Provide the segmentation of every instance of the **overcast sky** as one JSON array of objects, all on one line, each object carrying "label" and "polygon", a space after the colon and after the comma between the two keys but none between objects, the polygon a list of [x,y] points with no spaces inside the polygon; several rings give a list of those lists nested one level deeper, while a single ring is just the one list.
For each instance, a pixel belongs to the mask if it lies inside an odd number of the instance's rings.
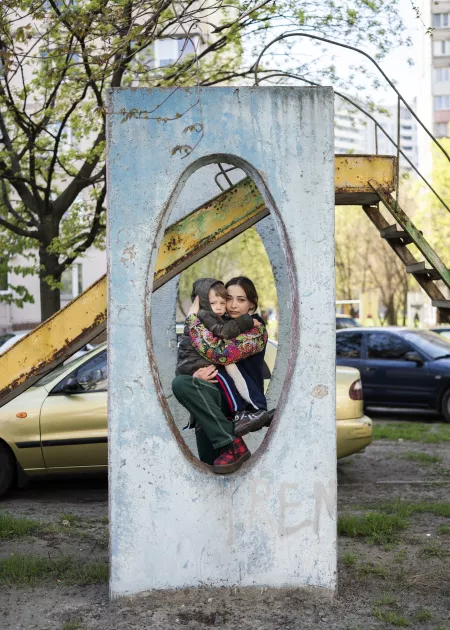
[{"label": "overcast sky", "polygon": [[[429,27],[429,16],[423,16],[423,20],[426,24],[426,26],[416,17],[413,9],[411,0],[400,0],[400,13],[403,19],[407,33],[413,41],[413,46],[408,48],[404,47],[392,51],[382,62],[383,69],[389,77],[397,81],[397,86],[399,90],[409,103],[417,96],[418,88],[418,51],[419,43],[421,38],[428,38],[431,36],[425,34],[426,27]],[[414,67],[409,66],[407,61],[411,57],[415,63]],[[388,99],[393,100],[387,93],[385,99],[386,104]]]}]

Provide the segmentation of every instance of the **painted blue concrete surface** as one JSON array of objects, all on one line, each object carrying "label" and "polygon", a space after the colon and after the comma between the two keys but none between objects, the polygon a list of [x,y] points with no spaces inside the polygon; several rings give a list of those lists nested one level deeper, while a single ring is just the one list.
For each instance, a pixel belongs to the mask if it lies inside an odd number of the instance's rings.
[{"label": "painted blue concrete surface", "polygon": [[[111,546],[111,595],[131,594],[155,588],[174,588],[202,584],[219,585],[317,586],[335,588],[336,501],[335,438],[333,93],[329,88],[282,88],[207,88],[200,90],[200,109],[197,90],[120,90],[111,92],[108,108],[109,387]],[[158,372],[151,362],[152,347],[149,323],[153,270],[168,215],[184,182],[195,169],[214,160],[219,153],[221,160],[243,167],[255,180],[271,209],[290,273],[292,349],[289,364],[291,372],[282,392],[277,421],[262,452],[231,478],[219,478],[194,466],[174,439],[158,393]],[[185,158],[173,149],[179,145],[195,145],[200,133],[185,129],[201,123],[204,133],[194,152]],[[140,115],[123,119],[128,111]]]}]

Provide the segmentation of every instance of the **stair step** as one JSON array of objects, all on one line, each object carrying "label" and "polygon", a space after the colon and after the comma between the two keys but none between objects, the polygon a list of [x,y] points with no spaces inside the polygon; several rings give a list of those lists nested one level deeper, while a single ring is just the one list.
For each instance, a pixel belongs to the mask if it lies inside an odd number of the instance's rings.
[{"label": "stair step", "polygon": [[450,309],[450,300],[445,300],[433,299],[432,302],[432,306],[439,308],[446,309]]},{"label": "stair step", "polygon": [[397,230],[396,224],[387,227],[381,230],[380,229],[380,233],[381,237],[389,241],[393,240],[397,240],[401,241],[404,246],[413,242],[413,241],[409,234],[405,231],[401,230]]},{"label": "stair step", "polygon": [[432,268],[426,268],[426,264],[424,260],[413,264],[406,265],[406,269],[407,273],[418,275],[425,275],[431,280],[437,280],[441,279],[441,275],[436,269]]}]

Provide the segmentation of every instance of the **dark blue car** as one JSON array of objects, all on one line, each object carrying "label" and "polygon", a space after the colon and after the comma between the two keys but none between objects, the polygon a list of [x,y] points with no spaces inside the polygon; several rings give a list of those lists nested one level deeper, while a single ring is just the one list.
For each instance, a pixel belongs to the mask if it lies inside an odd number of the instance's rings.
[{"label": "dark blue car", "polygon": [[370,406],[434,410],[442,414],[447,422],[450,422],[450,342],[433,332],[422,330],[395,328],[357,328],[336,331],[336,365],[352,366],[360,371],[363,387],[365,405]]}]

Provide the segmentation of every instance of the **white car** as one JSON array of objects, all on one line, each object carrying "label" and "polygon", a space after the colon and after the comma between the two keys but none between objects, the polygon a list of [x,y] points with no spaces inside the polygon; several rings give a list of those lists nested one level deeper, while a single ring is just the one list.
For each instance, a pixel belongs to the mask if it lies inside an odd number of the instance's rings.
[{"label": "white car", "polygon": [[0,354],[2,354],[19,340],[30,332],[30,330],[25,330],[21,331],[16,331],[0,335]]},{"label": "white car", "polygon": [[[0,351],[0,355],[5,352],[22,338],[32,331],[26,330],[24,331],[17,331],[0,335]],[[64,363],[66,364],[83,355],[95,347],[89,343],[84,346],[68,359]],[[2,344],[1,342],[2,338],[6,338]]]}]

